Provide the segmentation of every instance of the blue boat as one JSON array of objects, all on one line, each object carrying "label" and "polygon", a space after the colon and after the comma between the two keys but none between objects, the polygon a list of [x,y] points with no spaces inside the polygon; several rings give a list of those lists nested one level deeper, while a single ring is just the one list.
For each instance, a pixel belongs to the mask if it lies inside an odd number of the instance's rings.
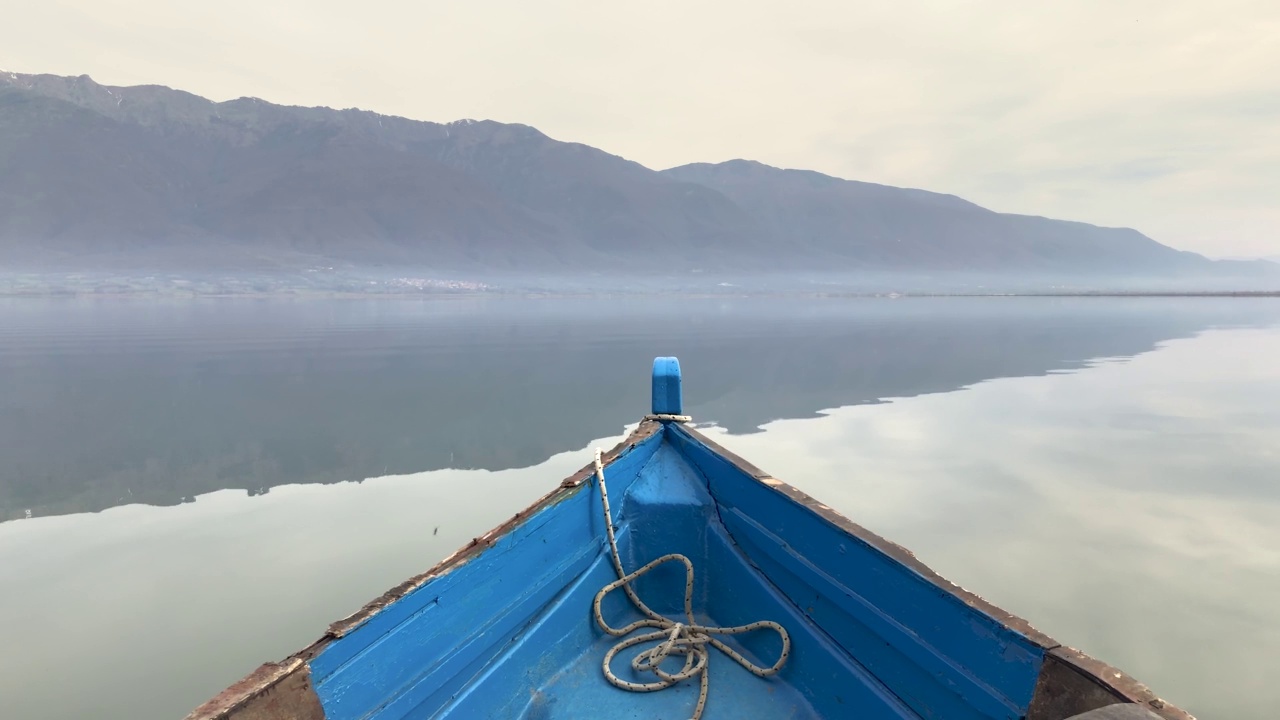
[{"label": "blue boat", "polygon": [[680,367],[675,357],[654,360],[652,412],[625,441],[564,481],[546,496],[421,575],[410,579],[329,628],[320,640],[280,663],[267,663],[190,714],[189,720],[523,719],[596,718],[608,719],[881,718],[1076,720],[1192,720],[1126,674],[1058,643],[1018,619],[938,576],[908,552],[735,456],[693,429],[683,415]]}]

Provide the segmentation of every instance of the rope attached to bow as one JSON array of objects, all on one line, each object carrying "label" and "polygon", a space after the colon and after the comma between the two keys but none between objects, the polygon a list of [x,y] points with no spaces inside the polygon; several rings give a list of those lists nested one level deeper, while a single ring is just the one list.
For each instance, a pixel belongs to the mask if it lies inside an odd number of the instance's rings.
[{"label": "rope attached to bow", "polygon": [[[661,556],[628,575],[624,570],[617,547],[605,482],[601,450],[595,450],[595,475],[599,481],[606,532],[612,560],[618,579],[604,586],[594,597],[593,612],[597,625],[608,634],[624,638],[606,653],[602,664],[605,677],[614,686],[634,692],[651,692],[661,690],[687,679],[699,678],[701,691],[691,720],[700,720],[706,705],[709,687],[709,645],[716,648],[756,676],[766,678],[779,672],[790,655],[790,638],[785,628],[773,621],[759,621],[732,627],[719,627],[697,624],[692,607],[694,580],[694,566],[686,555],[674,553]],[[630,583],[665,562],[681,562],[685,568],[684,610],[687,622],[674,621],[652,610],[637,595]],[[742,634],[764,628],[772,629],[779,634],[783,645],[778,660],[769,668],[757,666],[714,636]],[[614,629],[603,618],[601,607],[604,596],[621,587],[633,605],[645,618]],[[620,652],[635,645],[656,641],[660,643],[636,654],[630,665],[638,672],[649,672],[657,677],[653,682],[635,683],[617,677],[611,669],[612,660]],[[674,673],[664,670],[660,664],[670,656],[684,656],[683,668]],[[652,631],[630,637],[624,637],[641,628],[653,628]]]}]

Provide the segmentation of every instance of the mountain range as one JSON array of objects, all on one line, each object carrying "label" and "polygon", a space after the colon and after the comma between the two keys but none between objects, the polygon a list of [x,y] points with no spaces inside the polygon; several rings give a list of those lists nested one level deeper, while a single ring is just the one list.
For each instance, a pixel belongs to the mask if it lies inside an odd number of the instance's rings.
[{"label": "mountain range", "polygon": [[1168,247],[1134,230],[994,212],[952,195],[840,179],[809,171],[779,169],[745,159],[656,170],[586,145],[555,140],[529,126],[468,119],[441,125],[358,110],[280,106],[249,97],[219,103],[163,86],[111,87],[91,78],[0,73],[0,263],[12,268],[294,269],[312,265],[418,267],[442,270],[543,273],[605,270],[617,273],[806,271],[811,272],[1023,273],[1060,276],[1271,277],[1274,264],[1210,260]]}]

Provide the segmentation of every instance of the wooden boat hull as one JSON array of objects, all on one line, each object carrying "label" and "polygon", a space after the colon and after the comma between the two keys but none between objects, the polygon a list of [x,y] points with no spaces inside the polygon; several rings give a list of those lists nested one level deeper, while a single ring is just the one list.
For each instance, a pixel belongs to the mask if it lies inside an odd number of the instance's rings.
[{"label": "wooden boat hull", "polygon": [[[812,498],[759,470],[680,422],[679,366],[660,358],[654,381],[655,415],[603,458],[619,555],[628,572],[667,553],[683,553],[697,569],[692,602],[699,623],[725,626],[771,619],[787,629],[792,650],[778,675],[761,679],[714,650],[708,660],[709,695],[704,718],[1016,718],[1060,720],[1093,711],[1178,720],[1190,718],[1125,674],[1053,641],[1024,622],[938,576],[904,549],[873,534]],[[607,683],[600,664],[617,639],[603,632],[590,613],[595,593],[618,577],[610,558],[594,465],[563,481],[557,489],[420,576],[408,580],[329,629],[319,641],[281,663],[269,663],[192,713],[188,720],[344,720],[358,718],[684,718],[693,713],[699,682],[690,679],[658,692],[632,693]],[[632,583],[641,598],[664,616],[681,619],[685,577],[680,568],[662,567]],[[777,634],[762,631],[734,635],[728,644],[763,667],[772,663],[782,649]],[[606,597],[601,612],[614,627],[642,617],[620,592]],[[654,679],[618,658],[609,667],[635,683]]]}]

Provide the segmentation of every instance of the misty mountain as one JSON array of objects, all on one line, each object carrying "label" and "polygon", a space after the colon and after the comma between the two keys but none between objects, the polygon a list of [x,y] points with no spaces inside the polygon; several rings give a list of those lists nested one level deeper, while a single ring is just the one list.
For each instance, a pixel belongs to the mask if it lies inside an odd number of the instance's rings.
[{"label": "misty mountain", "polygon": [[669,177],[706,186],[726,195],[787,252],[813,254],[837,259],[843,265],[912,269],[981,271],[1014,268],[1041,272],[1136,273],[1147,271],[1193,271],[1206,265],[1203,256],[1171,249],[1134,230],[1110,228],[1030,216],[996,213],[951,195],[839,179],[811,171],[778,169],[752,161],[737,160],[718,164],[693,164],[664,171]]},{"label": "misty mountain", "polygon": [[621,273],[764,270],[1029,272],[1074,275],[1148,274],[1165,276],[1256,274],[1259,263],[1217,262],[1166,247],[1135,231],[992,212],[954,196],[843,180],[807,171],[781,170],[745,160],[656,171],[586,145],[557,141],[528,126],[484,121],[420,122],[363,111],[279,106],[248,97],[220,103],[161,86],[109,87],[81,77],[1,73],[0,78],[0,261],[10,267],[248,269],[295,268],[320,262],[360,266],[399,265],[471,271],[541,272],[603,270]]},{"label": "misty mountain", "polygon": [[1274,263],[1280,263],[1280,255],[1268,255],[1266,256],[1225,256],[1216,258],[1220,260],[1235,261],[1262,261]]}]

